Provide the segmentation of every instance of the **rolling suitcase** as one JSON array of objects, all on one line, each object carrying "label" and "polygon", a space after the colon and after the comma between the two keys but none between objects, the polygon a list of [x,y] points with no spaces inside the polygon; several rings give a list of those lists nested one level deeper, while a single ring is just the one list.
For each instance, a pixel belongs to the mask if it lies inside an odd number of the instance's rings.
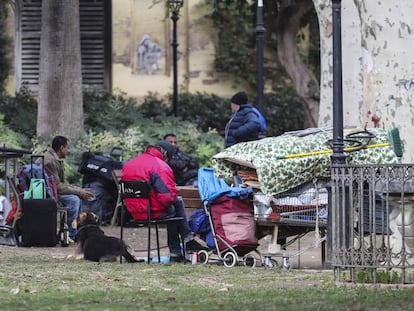
[{"label": "rolling suitcase", "polygon": [[[52,198],[46,198],[45,196],[42,198],[27,198],[22,201],[22,208],[23,216],[21,220],[22,222],[22,246],[54,247],[57,243],[57,202]],[[43,156],[32,156],[31,160],[31,164],[33,164],[33,158],[42,158],[42,167],[44,167],[43,162]]]},{"label": "rolling suitcase", "polygon": [[57,207],[54,199],[48,198],[46,199],[27,199],[23,200],[22,211],[23,209],[22,226],[22,246],[56,247],[57,241]]}]

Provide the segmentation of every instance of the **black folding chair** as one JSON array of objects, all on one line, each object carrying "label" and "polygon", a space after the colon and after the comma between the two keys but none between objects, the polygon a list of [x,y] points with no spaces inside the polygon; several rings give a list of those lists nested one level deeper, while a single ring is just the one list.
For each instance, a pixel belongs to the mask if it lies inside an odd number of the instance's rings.
[{"label": "black folding chair", "polygon": [[[151,192],[150,185],[146,181],[142,180],[120,180],[119,184],[120,188],[120,195],[122,200],[121,219],[120,224],[121,230],[120,237],[122,241],[123,239],[124,215],[126,206],[125,205],[125,199],[128,198],[144,198],[148,200],[147,216],[147,220],[131,220],[127,225],[136,226],[148,226],[147,253],[147,263],[149,264],[151,261],[150,255],[151,247],[151,227],[154,226],[156,230],[157,253],[158,257],[158,262],[161,263],[160,255],[159,232],[159,225],[174,222],[184,221],[184,217],[170,217],[159,219],[151,219],[151,210],[152,206],[150,192]],[[120,261],[122,264],[122,255]]]}]

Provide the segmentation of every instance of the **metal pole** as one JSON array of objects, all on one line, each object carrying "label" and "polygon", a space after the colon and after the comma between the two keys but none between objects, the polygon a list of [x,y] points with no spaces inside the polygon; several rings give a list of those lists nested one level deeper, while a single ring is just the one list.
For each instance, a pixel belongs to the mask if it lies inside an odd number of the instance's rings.
[{"label": "metal pole", "polygon": [[263,0],[257,0],[257,8],[256,17],[257,19],[255,31],[256,33],[256,55],[257,77],[257,105],[262,114],[265,115],[264,96],[264,81],[263,58],[263,44],[264,34],[265,30],[263,20]]},{"label": "metal pole", "polygon": [[345,164],[346,155],[344,153],[343,128],[343,104],[342,81],[342,54],[341,31],[341,0],[332,0],[333,46],[333,137],[332,146],[333,152],[331,159],[332,164]]},{"label": "metal pole", "polygon": [[[333,153],[331,157],[332,166],[346,164],[346,155],[344,151],[343,122],[343,107],[342,72],[342,53],[341,30],[341,0],[332,0],[332,15],[333,37],[333,136],[332,145]],[[343,215],[340,220],[328,216],[328,245],[330,253],[331,259],[334,252],[339,250],[333,248],[341,248],[349,249],[351,244],[349,230],[351,224],[349,207],[349,203],[343,200],[349,192],[349,187],[346,183],[342,183],[335,192],[336,198],[333,198],[334,204],[338,204],[337,208],[339,215]],[[332,238],[333,230],[338,226],[339,231],[338,238],[335,234],[335,241],[340,240],[342,245],[333,244]],[[332,215],[333,211],[331,205],[331,209],[327,215]]]},{"label": "metal pole", "polygon": [[179,18],[178,10],[173,10],[172,12],[171,19],[173,23],[173,36],[171,45],[173,49],[173,108],[174,116],[177,117],[178,115],[178,85],[177,64],[177,50],[179,43],[178,45],[177,38],[177,22]]}]

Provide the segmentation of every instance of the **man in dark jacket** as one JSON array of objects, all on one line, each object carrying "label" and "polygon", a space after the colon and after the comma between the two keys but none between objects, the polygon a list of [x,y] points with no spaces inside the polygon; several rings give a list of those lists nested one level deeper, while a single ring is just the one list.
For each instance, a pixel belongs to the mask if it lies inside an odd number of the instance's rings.
[{"label": "man in dark jacket", "polygon": [[198,169],[199,167],[198,162],[195,158],[191,157],[185,153],[178,147],[176,135],[173,133],[169,133],[164,136],[163,140],[170,142],[175,149],[175,151],[171,158],[168,162],[168,164],[172,169],[174,173],[175,179],[178,186],[194,185],[197,181]]},{"label": "man in dark jacket", "polygon": [[[182,254],[180,246],[180,235],[187,252],[206,249],[196,241],[186,219],[184,208],[182,200],[177,198],[178,190],[176,186],[173,171],[166,162],[172,155],[174,151],[173,145],[166,141],[160,141],[153,145],[149,145],[142,154],[130,160],[123,165],[122,172],[122,178],[125,180],[145,180],[150,184],[151,190],[150,194],[152,205],[151,214],[153,219],[168,217],[184,217],[183,221],[176,223],[170,223],[167,225],[168,239],[168,243],[170,254],[170,261],[177,262],[185,260]],[[148,199],[133,199],[125,199],[126,207],[134,219],[145,220],[147,217]]]},{"label": "man in dark jacket", "polygon": [[259,139],[259,134],[261,130],[261,126],[259,118],[253,109],[252,105],[248,103],[248,98],[246,92],[237,92],[231,99],[231,109],[233,114],[231,118],[227,124],[225,130],[225,149],[237,143],[255,140]]}]

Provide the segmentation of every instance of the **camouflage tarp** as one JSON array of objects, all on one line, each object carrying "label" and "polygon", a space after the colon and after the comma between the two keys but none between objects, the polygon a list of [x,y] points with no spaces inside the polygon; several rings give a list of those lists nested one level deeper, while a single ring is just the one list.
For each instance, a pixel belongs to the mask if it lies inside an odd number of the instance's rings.
[{"label": "camouflage tarp", "polygon": [[[314,129],[312,134],[300,137],[297,132],[284,134],[277,137],[270,137],[255,141],[237,144],[214,156],[212,162],[217,177],[231,180],[238,170],[249,168],[255,169],[257,173],[261,191],[269,196],[281,193],[315,179],[330,178],[331,155],[329,142],[332,138],[332,131]],[[344,130],[345,139],[352,133],[363,132],[350,139],[360,141],[363,145],[367,144],[367,148],[351,151],[353,144],[345,141],[345,148],[347,156],[347,164],[392,164],[399,163],[399,159],[395,154],[393,147],[389,145],[389,139],[387,130],[374,128],[365,130],[376,136],[368,141],[366,133],[360,129]],[[316,152],[319,154],[307,154]]]}]

